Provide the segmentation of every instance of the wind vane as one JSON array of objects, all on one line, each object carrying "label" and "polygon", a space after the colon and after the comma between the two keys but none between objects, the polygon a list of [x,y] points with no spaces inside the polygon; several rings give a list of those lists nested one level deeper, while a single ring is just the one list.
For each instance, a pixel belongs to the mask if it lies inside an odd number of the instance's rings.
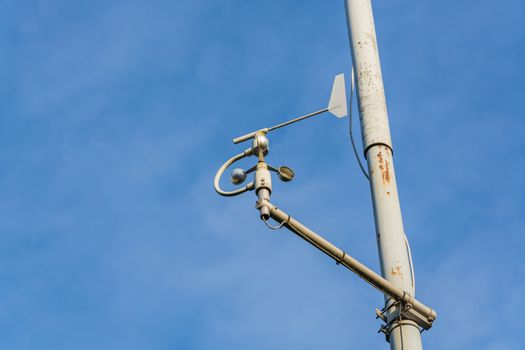
[{"label": "wind vane", "polygon": [[347,104],[345,87],[344,74],[340,74],[335,77],[329,102],[328,107],[293,119],[271,127],[258,130],[233,139],[233,143],[236,144],[243,142],[254,137],[258,133],[266,134],[272,131],[297,122],[301,121],[326,112],[329,112],[338,118],[346,117],[347,113]]}]

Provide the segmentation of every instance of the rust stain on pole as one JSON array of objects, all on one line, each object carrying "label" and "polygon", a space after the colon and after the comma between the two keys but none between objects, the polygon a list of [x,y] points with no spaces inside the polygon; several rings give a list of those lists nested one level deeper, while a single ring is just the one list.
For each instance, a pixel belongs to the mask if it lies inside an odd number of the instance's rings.
[{"label": "rust stain on pole", "polygon": [[[384,185],[385,185],[389,184],[392,178],[391,177],[390,168],[390,164],[387,159],[386,161],[383,157],[383,146],[377,146],[381,149],[380,150],[377,155],[380,170],[381,170],[382,181]],[[388,150],[386,147],[386,152],[388,152]]]},{"label": "rust stain on pole", "polygon": [[385,161],[385,168],[382,174],[383,178],[383,183],[385,184],[390,183],[391,179],[390,170],[390,163],[387,161]]},{"label": "rust stain on pole", "polygon": [[402,268],[401,264],[398,262],[395,267],[392,267],[390,272],[391,274],[391,275],[399,277],[402,279],[403,279],[403,275]]}]

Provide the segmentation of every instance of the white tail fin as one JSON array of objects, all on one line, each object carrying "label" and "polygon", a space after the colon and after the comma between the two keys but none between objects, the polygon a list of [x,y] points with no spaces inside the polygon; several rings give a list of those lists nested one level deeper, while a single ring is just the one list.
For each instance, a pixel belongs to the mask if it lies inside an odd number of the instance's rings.
[{"label": "white tail fin", "polygon": [[346,92],[345,87],[344,74],[341,73],[335,77],[331,94],[328,107],[329,108],[329,112],[336,116],[336,117],[341,118],[347,116],[347,105]]}]

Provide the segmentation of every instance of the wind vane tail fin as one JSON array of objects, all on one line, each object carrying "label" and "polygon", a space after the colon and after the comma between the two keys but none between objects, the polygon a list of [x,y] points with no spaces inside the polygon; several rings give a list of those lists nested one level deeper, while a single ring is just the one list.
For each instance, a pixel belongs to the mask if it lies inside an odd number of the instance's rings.
[{"label": "wind vane tail fin", "polygon": [[335,77],[331,94],[328,107],[330,113],[334,115],[338,118],[341,118],[347,116],[347,103],[345,85],[344,74],[342,73]]}]

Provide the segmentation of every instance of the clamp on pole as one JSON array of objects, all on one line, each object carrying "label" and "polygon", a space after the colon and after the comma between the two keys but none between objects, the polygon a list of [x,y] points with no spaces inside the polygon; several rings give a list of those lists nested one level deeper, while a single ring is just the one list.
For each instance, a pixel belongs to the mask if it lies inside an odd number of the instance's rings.
[{"label": "clamp on pole", "polygon": [[381,310],[376,309],[376,318],[383,320],[386,324],[380,326],[379,332],[384,333],[388,342],[389,342],[389,337],[392,331],[401,325],[411,325],[419,328],[421,332],[431,328],[436,316],[435,311],[431,309],[428,315],[426,316],[418,310],[413,307],[413,303],[414,297],[410,294],[406,292],[403,292],[403,296],[397,300],[390,297],[387,301],[385,307]]}]

